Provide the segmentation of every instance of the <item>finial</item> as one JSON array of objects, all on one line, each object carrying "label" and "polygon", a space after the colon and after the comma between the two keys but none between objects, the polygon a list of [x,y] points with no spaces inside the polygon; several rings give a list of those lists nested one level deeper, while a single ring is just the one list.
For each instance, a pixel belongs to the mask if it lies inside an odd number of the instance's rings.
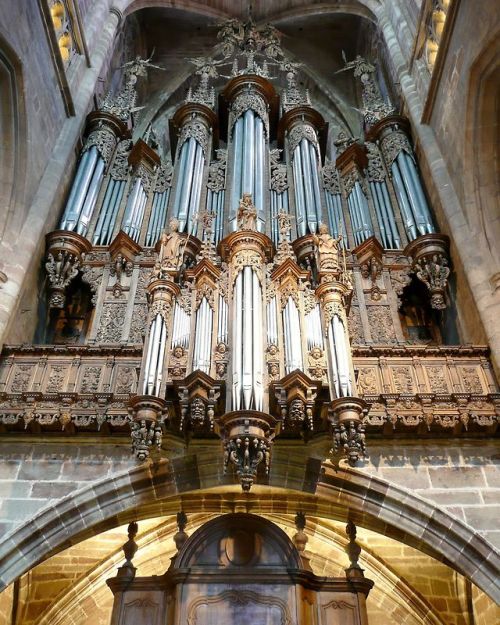
[{"label": "finial", "polygon": [[346,547],[346,552],[350,561],[350,565],[346,570],[346,577],[364,577],[363,571],[358,562],[361,551],[361,547],[356,542],[357,529],[353,521],[349,519],[346,526],[346,533],[349,539],[349,542]]},{"label": "finial", "polygon": [[125,562],[123,566],[118,569],[118,577],[124,577],[132,580],[135,577],[136,569],[133,565],[132,561],[139,545],[134,540],[138,532],[138,526],[137,522],[131,522],[128,526],[128,539],[124,544],[122,548],[125,556]]},{"label": "finial", "polygon": [[178,531],[173,538],[178,552],[180,550],[188,538],[188,534],[184,531],[188,521],[187,517],[183,510],[177,513],[177,521]]},{"label": "finial", "polygon": [[308,538],[305,532],[306,521],[306,517],[304,512],[298,511],[295,517],[295,524],[297,531],[293,538],[294,545],[299,552],[300,553],[304,552],[308,541]]}]

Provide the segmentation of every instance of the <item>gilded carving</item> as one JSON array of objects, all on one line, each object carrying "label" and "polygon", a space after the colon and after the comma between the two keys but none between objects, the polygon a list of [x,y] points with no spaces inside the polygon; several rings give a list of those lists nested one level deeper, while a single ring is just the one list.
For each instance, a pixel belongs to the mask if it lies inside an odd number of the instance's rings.
[{"label": "gilded carving", "polygon": [[479,375],[476,367],[461,367],[459,370],[460,372],[464,389],[467,393],[476,394],[483,394],[483,386]]}]

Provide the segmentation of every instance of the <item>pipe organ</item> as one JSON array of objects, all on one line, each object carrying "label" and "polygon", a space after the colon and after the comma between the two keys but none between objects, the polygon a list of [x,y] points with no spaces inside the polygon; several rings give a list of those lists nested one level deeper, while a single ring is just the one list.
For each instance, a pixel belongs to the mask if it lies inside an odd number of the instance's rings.
[{"label": "pipe organ", "polygon": [[[150,64],[140,59],[127,66],[124,88],[88,117],[87,136],[59,228],[48,237],[49,308],[63,310],[68,286],[78,273],[91,290],[95,309],[87,339],[92,344],[130,342],[143,347],[137,395],[129,403],[134,452],[142,461],[161,440],[162,431],[221,437],[225,470],[234,470],[246,491],[259,474],[269,471],[273,439],[286,430],[288,436],[332,435],[335,453],[353,465],[364,455],[364,420],[368,409],[358,389],[351,348],[357,323],[373,322],[371,342],[376,342],[385,314],[399,320],[397,302],[413,273],[428,289],[432,309],[446,308],[446,286],[449,273],[447,239],[435,231],[412,149],[408,122],[383,102],[373,78],[374,67],[359,57],[346,65],[362,83],[364,143],[341,133],[335,142],[335,154],[324,154],[329,125],[297,86],[296,69],[285,57],[275,32],[259,30],[251,23],[243,25],[225,24],[221,36],[226,45],[215,49],[212,61],[197,59],[199,86],[176,111],[169,126],[173,163],[158,154],[155,145],[134,137],[130,111],[135,100],[135,82]],[[383,282],[381,268],[390,257],[399,282]],[[220,81],[226,65],[231,77],[221,88],[217,107],[211,79]],[[401,330],[385,329],[392,342],[405,341]],[[108,257],[113,260],[113,271],[104,267]]]}]

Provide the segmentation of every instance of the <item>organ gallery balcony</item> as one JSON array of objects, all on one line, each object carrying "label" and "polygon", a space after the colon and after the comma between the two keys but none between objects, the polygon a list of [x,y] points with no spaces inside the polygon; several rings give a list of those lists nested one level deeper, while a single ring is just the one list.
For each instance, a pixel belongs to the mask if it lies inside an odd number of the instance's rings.
[{"label": "organ gallery balcony", "polygon": [[[425,437],[434,436],[489,436],[496,431],[500,410],[500,392],[492,371],[487,348],[479,346],[377,346],[353,348],[353,362],[360,397],[370,405],[370,411],[363,417],[367,434],[385,437],[396,435]],[[2,435],[43,433],[48,435],[63,432],[82,436],[99,432],[130,436],[129,400],[139,393],[137,388],[142,352],[141,347],[51,346],[5,346],[0,361],[0,424]],[[177,390],[184,385],[180,382],[168,385],[165,398],[168,408],[162,419],[162,429],[168,433],[179,420],[182,411],[183,395]],[[327,384],[315,384],[318,388],[313,408],[313,428],[307,439],[326,434],[325,403],[328,399]],[[271,404],[274,418],[281,418],[281,408],[278,401]],[[219,399],[213,406],[215,416],[223,410],[223,402]],[[293,437],[293,430],[285,428],[283,436]],[[301,431],[294,435],[300,439]]]}]

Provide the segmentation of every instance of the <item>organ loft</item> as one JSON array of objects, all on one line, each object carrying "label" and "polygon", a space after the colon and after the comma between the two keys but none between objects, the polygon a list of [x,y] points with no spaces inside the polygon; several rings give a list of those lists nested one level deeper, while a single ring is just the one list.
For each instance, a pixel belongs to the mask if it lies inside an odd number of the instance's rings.
[{"label": "organ loft", "polygon": [[[76,466],[111,462],[108,474],[104,469],[89,479],[93,491],[75,505],[84,541],[95,541],[113,528],[117,538],[108,564],[82,573],[71,601],[90,590],[107,607],[66,621],[70,599],[56,611],[28,615],[36,586],[27,591],[20,581],[27,570],[8,545],[4,553],[5,593],[11,590],[10,624],[217,625],[251,621],[257,625],[482,624],[471,605],[481,604],[485,614],[493,615],[495,547],[486,553],[488,523],[457,509],[445,474],[483,446],[491,458],[500,407],[500,394],[487,342],[464,340],[463,320],[468,315],[459,249],[429,187],[429,165],[422,166],[413,120],[387,55],[377,54],[376,45],[338,50],[320,61],[332,80],[324,92],[297,47],[286,49],[293,35],[251,14],[213,22],[200,48],[182,60],[186,79],[177,90],[148,92],[174,71],[152,44],[139,52],[129,45],[128,55],[117,56],[83,121],[77,159],[59,205],[58,224],[47,229],[40,263],[39,301],[33,341],[5,343],[0,360],[0,443],[32,445],[46,454],[36,479],[52,484],[51,501],[63,498],[54,529],[59,547],[44,555],[53,532],[35,514],[35,571],[74,549],[67,519],[80,485],[59,493],[57,479],[44,476],[44,467],[78,448],[78,459],[63,460],[75,483],[81,481]],[[437,580],[426,591],[422,576],[431,575],[432,564],[416,573],[418,593],[397,566],[387,573],[376,549],[408,544],[407,563],[420,554],[440,570],[435,579],[452,579],[445,591],[458,594],[455,605],[428,599],[438,586]],[[431,75],[438,43],[416,38],[415,66]],[[332,529],[321,528],[322,514],[335,520],[335,556],[325,556],[320,544]],[[425,2],[442,7],[420,17],[441,34],[437,12],[460,3]],[[486,469],[456,488],[491,486]],[[398,491],[380,482],[400,470]],[[349,103],[345,110],[335,89],[347,89]],[[94,521],[85,515],[97,502],[102,506]],[[460,551],[460,558],[440,544],[447,539]],[[74,4],[51,2],[51,14]],[[426,478],[412,478],[425,464]],[[149,548],[157,555],[141,565]],[[480,496],[493,505],[495,492]],[[20,596],[26,597],[21,619]]]}]

